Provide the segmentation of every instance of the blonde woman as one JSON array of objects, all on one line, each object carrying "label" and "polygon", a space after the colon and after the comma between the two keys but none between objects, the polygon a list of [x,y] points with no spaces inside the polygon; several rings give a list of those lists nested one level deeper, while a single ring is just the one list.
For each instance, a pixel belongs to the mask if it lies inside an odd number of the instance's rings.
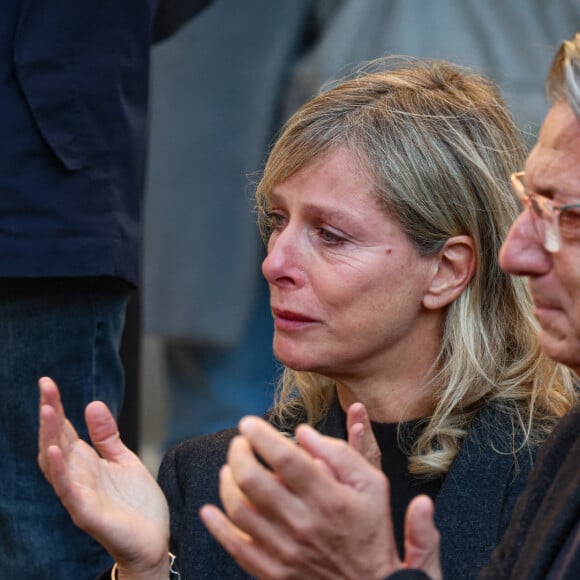
[{"label": "blonde woman", "polygon": [[[520,136],[494,85],[482,77],[444,62],[380,61],[313,98],[290,119],[273,147],[257,190],[259,216],[269,248],[262,270],[269,284],[274,325],[274,353],[285,367],[278,399],[267,420],[290,436],[300,422],[308,422],[326,435],[347,439],[349,425],[366,418],[356,403],[364,403],[380,450],[382,467],[390,481],[392,514],[399,552],[403,549],[403,518],[408,503],[417,494],[427,494],[435,500],[435,518],[442,537],[442,562],[445,578],[468,578],[486,562],[508,523],[514,503],[523,488],[537,447],[576,400],[569,372],[551,362],[539,350],[532,303],[525,282],[502,273],[497,260],[498,250],[519,209],[509,189],[509,175],[522,166],[525,153]],[[40,465],[78,525],[101,541],[118,563],[119,576],[161,577],[168,569],[167,546],[177,553],[179,570],[188,578],[248,578],[205,530],[197,512],[204,503],[219,503],[217,477],[236,429],[186,442],[168,453],[160,469],[160,483],[169,504],[172,537],[167,538],[165,502],[142,468],[117,439],[115,424],[101,404],[89,406],[87,420],[101,459],[68,428],[55,385],[46,378],[41,382],[42,406]],[[291,517],[292,501],[280,503]],[[222,479],[232,478],[229,465],[222,473]],[[283,544],[271,549],[284,558]],[[320,577],[325,577],[325,562],[320,562]]]}]

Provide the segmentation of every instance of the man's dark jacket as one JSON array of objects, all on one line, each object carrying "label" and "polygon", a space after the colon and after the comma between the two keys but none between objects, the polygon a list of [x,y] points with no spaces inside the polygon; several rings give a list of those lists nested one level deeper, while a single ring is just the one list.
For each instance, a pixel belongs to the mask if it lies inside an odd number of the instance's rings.
[{"label": "man's dark jacket", "polygon": [[137,284],[141,227],[140,210],[145,156],[150,46],[155,32],[160,39],[174,31],[185,19],[207,4],[210,0],[2,0],[0,18],[0,277],[113,276]]},{"label": "man's dark jacket", "polygon": [[580,577],[580,407],[579,405],[561,421],[547,443],[541,450],[525,491],[518,502],[510,525],[500,545],[493,555],[490,566],[483,570],[480,579],[485,580],[576,580]]}]

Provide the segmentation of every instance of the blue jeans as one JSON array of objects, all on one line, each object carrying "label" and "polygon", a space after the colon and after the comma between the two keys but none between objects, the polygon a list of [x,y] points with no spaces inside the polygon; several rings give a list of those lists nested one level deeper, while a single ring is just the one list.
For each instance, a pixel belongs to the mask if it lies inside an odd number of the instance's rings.
[{"label": "blue jeans", "polygon": [[38,416],[38,377],[51,376],[59,385],[66,413],[82,437],[87,438],[83,409],[92,400],[103,399],[117,415],[123,401],[124,379],[119,348],[126,306],[130,293],[129,285],[112,278],[61,278],[57,279],[0,279],[0,576],[9,580],[24,578],[28,580],[52,578],[91,579],[111,564],[111,559],[101,546],[75,526],[37,466]]}]

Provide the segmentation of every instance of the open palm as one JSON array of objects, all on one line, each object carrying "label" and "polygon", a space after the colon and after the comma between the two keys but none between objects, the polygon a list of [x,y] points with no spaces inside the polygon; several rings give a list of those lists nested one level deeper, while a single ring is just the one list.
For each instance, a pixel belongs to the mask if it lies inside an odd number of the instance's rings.
[{"label": "open palm", "polygon": [[39,381],[41,394],[38,462],[41,469],[76,524],[100,542],[116,561],[138,572],[145,572],[167,558],[169,527],[168,509],[164,495],[143,463],[121,442],[115,420],[104,403],[95,401],[86,407],[86,421],[94,448],[81,439],[64,413],[57,385],[47,377]]}]

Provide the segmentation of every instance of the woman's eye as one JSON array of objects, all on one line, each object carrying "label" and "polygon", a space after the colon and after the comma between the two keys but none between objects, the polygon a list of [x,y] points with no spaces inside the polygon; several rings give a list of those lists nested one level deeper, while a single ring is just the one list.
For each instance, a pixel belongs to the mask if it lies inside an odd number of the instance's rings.
[{"label": "woman's eye", "polygon": [[346,241],[344,237],[334,233],[326,228],[320,227],[318,230],[320,238],[327,244],[340,244]]}]

